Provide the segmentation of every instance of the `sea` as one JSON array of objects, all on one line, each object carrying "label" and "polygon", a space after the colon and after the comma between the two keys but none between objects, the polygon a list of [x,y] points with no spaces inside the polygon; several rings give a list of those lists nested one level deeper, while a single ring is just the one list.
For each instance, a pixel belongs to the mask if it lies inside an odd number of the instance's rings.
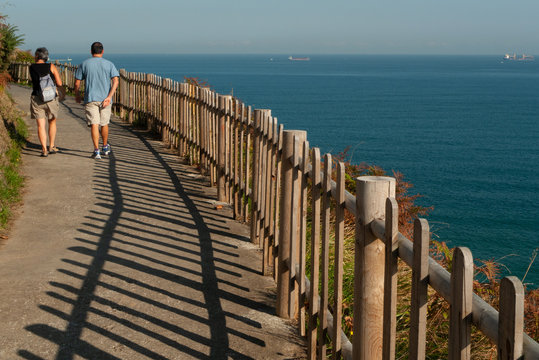
[{"label": "sea", "polygon": [[[107,58],[128,71],[150,73],[180,81],[187,77],[195,77],[206,82],[221,95],[232,94],[254,108],[269,109],[287,129],[307,130],[309,143],[335,155],[349,146],[352,163],[363,162],[381,167],[389,173],[393,170],[401,172],[414,186],[411,192],[423,195],[417,203],[434,207],[428,217],[433,239],[446,242],[450,247],[463,246],[470,248],[475,259],[495,260],[502,264],[502,273],[516,276],[531,288],[539,286],[539,258],[532,261],[539,250],[539,61],[504,61],[502,55],[484,56],[311,55],[301,54],[273,55],[134,55],[104,54]],[[57,58],[71,58],[74,65],[79,63],[88,55],[58,54]],[[288,55],[309,56],[310,61],[289,61]]]}]

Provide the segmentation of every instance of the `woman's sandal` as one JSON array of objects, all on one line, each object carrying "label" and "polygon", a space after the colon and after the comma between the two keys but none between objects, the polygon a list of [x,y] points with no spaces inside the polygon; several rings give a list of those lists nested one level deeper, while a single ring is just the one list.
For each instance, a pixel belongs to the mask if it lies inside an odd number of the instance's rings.
[{"label": "woman's sandal", "polygon": [[52,154],[57,154],[55,153],[59,152],[59,149],[57,147],[53,147],[49,149],[49,153]]},{"label": "woman's sandal", "polygon": [[40,158],[41,157],[47,157],[48,155],[48,153],[46,152],[41,152]]}]

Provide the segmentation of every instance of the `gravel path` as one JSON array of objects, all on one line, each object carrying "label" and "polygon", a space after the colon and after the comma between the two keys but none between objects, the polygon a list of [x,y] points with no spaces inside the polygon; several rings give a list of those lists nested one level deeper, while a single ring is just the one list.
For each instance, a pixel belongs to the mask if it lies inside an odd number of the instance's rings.
[{"label": "gravel path", "polygon": [[[23,156],[26,183],[23,205],[19,208],[8,240],[0,249],[0,359],[302,359],[305,353],[303,340],[297,337],[295,328],[274,315],[274,284],[272,279],[261,275],[260,251],[249,242],[247,227],[232,220],[230,210],[215,210],[211,204],[216,192],[189,166],[145,132],[136,132],[116,118],[110,128],[111,155],[100,160],[90,159],[92,147],[82,107],[69,97],[60,107],[57,145],[62,152],[41,159],[34,121],[27,118],[31,135]],[[22,110],[29,109],[29,89],[13,85],[9,90]]]}]

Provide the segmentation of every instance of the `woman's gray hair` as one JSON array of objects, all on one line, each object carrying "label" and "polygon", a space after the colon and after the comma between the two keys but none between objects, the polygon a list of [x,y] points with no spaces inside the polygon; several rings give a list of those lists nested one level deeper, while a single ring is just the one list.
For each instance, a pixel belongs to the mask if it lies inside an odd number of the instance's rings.
[{"label": "woman's gray hair", "polygon": [[39,60],[48,61],[49,55],[47,48],[43,47],[39,47],[41,48],[36,49],[35,54],[36,59]]}]

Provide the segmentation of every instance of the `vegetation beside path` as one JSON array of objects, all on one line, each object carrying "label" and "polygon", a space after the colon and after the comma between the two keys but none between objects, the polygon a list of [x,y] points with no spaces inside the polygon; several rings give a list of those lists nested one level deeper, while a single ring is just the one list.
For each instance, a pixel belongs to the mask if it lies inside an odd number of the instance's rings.
[{"label": "vegetation beside path", "polygon": [[0,14],[0,168],[1,172],[0,179],[0,237],[5,237],[6,226],[11,215],[11,209],[20,199],[20,192],[24,182],[20,170],[21,149],[25,143],[28,134],[27,127],[22,117],[23,115],[15,106],[14,102],[5,91],[5,89],[10,79],[7,69],[11,61],[15,61],[21,57],[28,57],[27,53],[17,50],[17,46],[21,44],[23,40],[22,36],[17,34],[17,28],[6,23],[6,17]]},{"label": "vegetation beside path", "polygon": [[11,215],[11,209],[14,204],[20,200],[20,191],[23,184],[23,178],[20,172],[21,149],[25,143],[27,135],[27,128],[22,118],[22,114],[15,107],[12,100],[4,91],[4,87],[0,87],[0,167],[1,171],[0,182],[0,228],[4,230]]},{"label": "vegetation beside path", "polygon": [[[21,113],[17,111],[8,95],[3,91],[10,77],[5,70],[10,61],[17,61],[17,58],[28,58],[29,54],[15,50],[22,39],[17,33],[16,27],[8,25],[0,14],[0,166],[1,170],[0,183],[0,238],[10,217],[12,207],[20,198],[20,191],[23,184],[23,178],[20,174],[20,158],[21,148],[27,136],[27,131]],[[432,359],[447,357],[447,342],[449,327],[449,304],[434,291],[430,291],[428,303],[427,358]],[[399,297],[397,315],[397,350],[398,358],[405,357],[408,351],[408,342],[411,284],[410,269],[401,262],[399,269]],[[409,195],[412,185],[404,180],[403,174],[392,173],[397,180],[397,199],[399,203],[399,230],[407,237],[412,239],[413,221],[416,217],[426,215],[430,209],[416,205],[415,201],[420,195]],[[347,238],[345,249],[344,310],[343,327],[350,337],[353,331],[353,278],[354,218],[348,213],[346,230]],[[502,265],[493,260],[484,261],[476,260],[476,277],[483,280],[474,282],[474,291],[494,307],[498,308],[500,276],[502,272]],[[539,342],[539,289],[528,289],[526,293],[525,312],[525,323],[526,333]],[[377,167],[364,164],[352,165],[346,151],[337,155],[335,159],[344,161],[346,166],[346,183],[348,192],[355,193],[354,178],[363,175],[385,175],[385,171]],[[473,331],[473,359],[490,359],[496,357],[496,349],[494,344],[478,331]],[[432,240],[431,256],[437,259],[445,268],[450,269],[453,251],[445,243]],[[198,80],[185,78],[187,82],[196,82],[199,86]],[[532,256],[531,263],[536,259]]]},{"label": "vegetation beside path", "polygon": [[[355,178],[359,176],[393,176],[396,180],[396,199],[399,204],[399,231],[412,241],[414,221],[417,217],[425,217],[433,208],[423,207],[416,202],[422,195],[410,193],[414,186],[405,179],[402,173],[394,171],[389,175],[380,167],[363,163],[358,165],[352,163],[348,147],[342,152],[332,157],[344,163],[346,172],[345,185],[348,192],[355,194]],[[440,294],[429,288],[427,309],[426,359],[447,358],[448,352],[449,324],[450,307]],[[396,359],[407,358],[409,351],[409,337],[411,304],[412,270],[399,259],[396,343]],[[342,323],[343,329],[351,340],[353,331],[353,301],[355,229],[355,216],[346,210],[345,227],[343,298],[343,316]],[[503,274],[503,265],[497,260],[486,260],[474,259],[474,292],[499,311],[500,280]],[[525,285],[525,332],[535,340],[539,342],[539,289],[526,288],[525,278],[521,279]],[[478,330],[472,328],[472,359],[494,359],[497,355],[497,346]],[[451,272],[453,250],[444,242],[431,239],[430,256]],[[331,241],[330,250],[329,273],[333,275],[334,259],[333,251],[335,210],[332,202],[330,231]],[[307,271],[310,275],[310,224],[308,224],[307,247]],[[329,283],[329,299],[333,299],[333,279],[330,275]],[[537,254],[537,248],[531,253],[530,264],[531,269]],[[309,215],[311,201],[307,201]],[[332,348],[328,348],[329,356]],[[335,168],[332,174],[336,174]]]},{"label": "vegetation beside path", "polygon": [[0,167],[1,171],[0,182],[0,234],[4,231],[11,215],[12,206],[20,200],[20,192],[23,185],[23,177],[20,173],[21,155],[21,150],[26,141],[28,133],[26,125],[22,118],[21,112],[17,110],[12,100],[5,91],[3,87],[0,87]]}]

